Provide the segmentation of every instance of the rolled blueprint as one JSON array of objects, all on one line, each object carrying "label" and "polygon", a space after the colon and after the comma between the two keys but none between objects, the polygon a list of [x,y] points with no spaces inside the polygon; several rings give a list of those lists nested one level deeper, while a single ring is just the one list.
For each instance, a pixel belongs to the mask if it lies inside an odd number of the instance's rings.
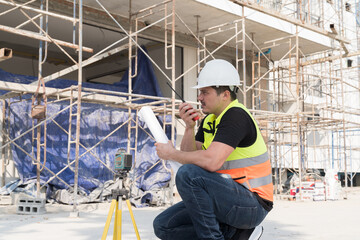
[{"label": "rolled blueprint", "polygon": [[141,108],[139,112],[140,119],[146,123],[156,141],[156,142],[163,143],[167,143],[168,141],[168,139],[163,129],[160,125],[152,110],[149,106],[145,106]]}]

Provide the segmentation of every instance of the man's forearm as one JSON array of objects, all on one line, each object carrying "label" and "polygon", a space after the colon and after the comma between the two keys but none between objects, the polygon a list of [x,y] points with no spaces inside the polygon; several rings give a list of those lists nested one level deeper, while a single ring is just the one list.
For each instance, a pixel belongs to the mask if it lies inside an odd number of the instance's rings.
[{"label": "man's forearm", "polygon": [[180,147],[181,151],[193,151],[197,150],[195,140],[195,135],[194,128],[186,128],[184,134]]},{"label": "man's forearm", "polygon": [[165,145],[163,143],[160,147],[168,147],[166,152],[160,149],[158,150],[165,155],[162,155],[163,159],[167,159],[176,161],[182,164],[193,164],[198,166],[208,171],[213,172],[218,170],[223,164],[234,149],[234,148],[230,146],[220,142],[213,142],[207,150],[186,151],[181,151],[177,150],[169,143]]}]

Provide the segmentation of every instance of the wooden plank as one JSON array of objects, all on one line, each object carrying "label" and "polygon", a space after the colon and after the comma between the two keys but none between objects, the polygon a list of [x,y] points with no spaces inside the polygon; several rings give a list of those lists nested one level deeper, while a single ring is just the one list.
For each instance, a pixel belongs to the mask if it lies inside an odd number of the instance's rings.
[{"label": "wooden plank", "polygon": [[[123,97],[109,95],[96,93],[92,94],[91,92],[86,91],[82,91],[82,96],[83,94],[82,100],[87,101],[99,103],[118,104],[128,106],[127,99]],[[11,91],[18,94],[27,94],[25,93],[33,94],[36,92],[37,86],[33,85],[26,84],[22,84],[2,81],[0,79],[0,89],[2,90]],[[63,89],[59,89],[46,87],[46,95],[49,97],[54,97],[67,98],[71,96],[70,91],[64,91]],[[74,97],[77,98],[77,91],[74,91]]]}]

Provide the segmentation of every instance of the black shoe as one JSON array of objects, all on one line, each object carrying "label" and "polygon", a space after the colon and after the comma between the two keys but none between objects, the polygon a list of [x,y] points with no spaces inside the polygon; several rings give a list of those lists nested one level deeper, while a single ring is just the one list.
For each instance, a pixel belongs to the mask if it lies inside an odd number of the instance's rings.
[{"label": "black shoe", "polygon": [[250,229],[238,229],[234,235],[231,239],[232,240],[256,240],[260,239],[261,236],[263,232],[263,227],[261,226],[257,226],[257,227]]}]

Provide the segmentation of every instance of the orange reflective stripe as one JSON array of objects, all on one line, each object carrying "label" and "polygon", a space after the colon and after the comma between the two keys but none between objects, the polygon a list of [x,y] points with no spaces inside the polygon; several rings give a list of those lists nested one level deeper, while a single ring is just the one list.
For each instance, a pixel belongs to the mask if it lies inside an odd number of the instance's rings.
[{"label": "orange reflective stripe", "polygon": [[270,184],[263,186],[255,188],[252,188],[251,191],[256,193],[262,198],[271,201],[273,201],[273,185],[271,182]]},{"label": "orange reflective stripe", "polygon": [[272,175],[270,161],[269,158],[266,162],[259,164],[243,168],[239,168],[224,170],[220,170],[216,172],[228,174],[234,179],[239,178],[243,178],[235,181],[243,185],[251,191],[258,193],[259,196],[270,201],[273,201],[273,192]]},{"label": "orange reflective stripe", "polygon": [[242,168],[244,172],[245,172],[248,179],[254,179],[254,178],[266,176],[272,173],[271,170],[271,166],[269,158],[267,161],[261,164],[256,165],[244,168]]},{"label": "orange reflective stripe", "polygon": [[266,162],[259,164],[247,167],[241,168],[225,169],[221,169],[216,172],[232,175],[230,176],[233,178],[237,178],[241,177],[246,176],[247,179],[254,179],[260,177],[266,176],[270,174],[271,174],[271,167],[269,158]]}]

